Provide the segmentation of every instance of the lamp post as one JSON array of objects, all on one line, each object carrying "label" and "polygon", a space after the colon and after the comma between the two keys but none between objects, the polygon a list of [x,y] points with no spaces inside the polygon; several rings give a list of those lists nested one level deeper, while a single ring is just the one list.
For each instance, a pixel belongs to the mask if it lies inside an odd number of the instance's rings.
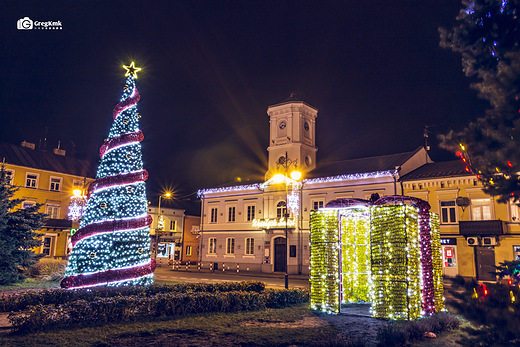
[{"label": "lamp post", "polygon": [[288,219],[289,215],[288,208],[288,180],[289,168],[293,167],[296,169],[291,172],[290,176],[293,181],[297,181],[301,179],[301,172],[296,170],[297,164],[297,160],[290,160],[286,151],[283,163],[279,162],[277,166],[283,168],[283,174],[278,174],[273,177],[275,181],[279,183],[283,180],[285,187],[285,209],[284,213],[285,229],[286,251],[285,281],[285,289],[289,289],[288,288],[289,275],[288,272],[290,249],[288,237]]},{"label": "lamp post", "polygon": [[[154,260],[158,259],[157,258],[158,251],[159,237],[160,230],[159,225],[161,218],[161,201],[163,197],[163,195],[159,195],[158,214],[157,227],[156,231],[155,250]],[[169,192],[164,193],[164,198],[168,199],[171,197],[171,193]]]}]

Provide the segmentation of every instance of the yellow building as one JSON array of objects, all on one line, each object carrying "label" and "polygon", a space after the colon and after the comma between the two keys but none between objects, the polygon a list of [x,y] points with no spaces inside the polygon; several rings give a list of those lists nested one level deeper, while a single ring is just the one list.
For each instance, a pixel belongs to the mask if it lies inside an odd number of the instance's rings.
[{"label": "yellow building", "polygon": [[199,236],[200,228],[200,216],[196,216],[186,215],[184,218],[183,243],[183,248],[182,261],[186,262],[190,262],[197,263],[200,259],[200,240]]},{"label": "yellow building", "polygon": [[466,277],[472,277],[482,281],[495,281],[495,276],[489,273],[495,270],[494,266],[506,260],[510,261],[520,258],[520,230],[519,209],[517,205],[509,203],[505,204],[498,203],[496,198],[487,195],[483,192],[481,184],[474,175],[465,170],[465,164],[460,160],[446,162],[428,163],[405,175],[400,179],[404,195],[420,198],[429,202],[431,206],[431,211],[440,214],[440,228],[443,253],[443,269],[445,277],[459,275]]},{"label": "yellow building", "polygon": [[43,229],[38,231],[42,236],[42,245],[35,253],[43,253],[47,256],[64,258],[69,254],[68,243],[71,229],[78,226],[78,222],[72,222],[68,217],[70,201],[75,189],[85,190],[88,185],[94,180],[95,169],[90,162],[65,156],[65,151],[57,148],[50,152],[35,149],[35,145],[24,141],[21,146],[0,143],[0,159],[4,163],[11,184],[20,187],[13,198],[24,200],[20,207],[25,208],[38,203],[43,204],[40,211],[49,215]]}]

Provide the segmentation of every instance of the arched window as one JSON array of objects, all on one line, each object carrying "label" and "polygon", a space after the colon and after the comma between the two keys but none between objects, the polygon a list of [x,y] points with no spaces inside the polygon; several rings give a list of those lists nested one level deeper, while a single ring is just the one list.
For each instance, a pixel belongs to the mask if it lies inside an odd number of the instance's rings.
[{"label": "arched window", "polygon": [[235,240],[234,238],[227,238],[226,241],[226,254],[234,254],[234,250]]},{"label": "arched window", "polygon": [[280,201],[277,205],[277,218],[283,218],[286,212],[286,202],[284,201]]}]

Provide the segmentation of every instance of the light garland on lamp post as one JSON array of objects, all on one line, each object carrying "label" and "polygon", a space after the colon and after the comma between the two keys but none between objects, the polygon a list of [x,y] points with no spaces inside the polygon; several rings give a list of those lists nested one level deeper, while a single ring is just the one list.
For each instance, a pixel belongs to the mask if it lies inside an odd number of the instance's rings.
[{"label": "light garland on lamp post", "polygon": [[[301,172],[297,170],[297,160],[292,160],[288,158],[287,151],[283,160],[278,161],[277,169],[283,168],[283,174],[279,173],[273,176],[270,181],[275,184],[284,183],[285,189],[286,203],[284,211],[285,229],[286,253],[285,276],[285,289],[288,289],[288,284],[289,278],[288,271],[290,251],[288,236],[288,226],[289,210],[294,213],[298,214],[299,204],[299,198],[298,191],[301,184],[298,182],[301,178]],[[288,192],[289,180],[293,189],[290,197]],[[289,179],[289,169],[292,167],[296,168],[290,174],[291,178]]]}]

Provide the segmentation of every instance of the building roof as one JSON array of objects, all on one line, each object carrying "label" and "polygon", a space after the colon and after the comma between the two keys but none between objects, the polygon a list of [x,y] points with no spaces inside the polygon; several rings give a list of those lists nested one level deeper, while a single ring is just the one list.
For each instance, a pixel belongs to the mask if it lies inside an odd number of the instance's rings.
[{"label": "building roof", "polygon": [[273,105],[270,105],[268,108],[274,107],[286,104],[295,103],[302,103],[311,108],[317,111],[317,109],[304,101],[297,98],[294,93],[290,93],[292,94],[287,98],[280,102]]},{"label": "building roof", "polygon": [[466,164],[461,160],[454,160],[452,161],[429,163],[424,165],[401,177],[401,180],[405,181],[422,179],[437,178],[447,177],[462,176],[470,176],[474,174],[466,171]]},{"label": "building roof", "polygon": [[95,178],[96,168],[95,164],[85,160],[81,160],[76,158],[57,155],[53,153],[0,142],[0,159],[7,164],[49,171],[83,177]]},{"label": "building roof", "polygon": [[423,148],[420,147],[413,151],[388,155],[338,161],[330,162],[321,162],[316,169],[306,174],[307,177],[312,178],[361,173],[365,173],[387,171],[394,171],[396,166],[401,166],[410,159]]}]

